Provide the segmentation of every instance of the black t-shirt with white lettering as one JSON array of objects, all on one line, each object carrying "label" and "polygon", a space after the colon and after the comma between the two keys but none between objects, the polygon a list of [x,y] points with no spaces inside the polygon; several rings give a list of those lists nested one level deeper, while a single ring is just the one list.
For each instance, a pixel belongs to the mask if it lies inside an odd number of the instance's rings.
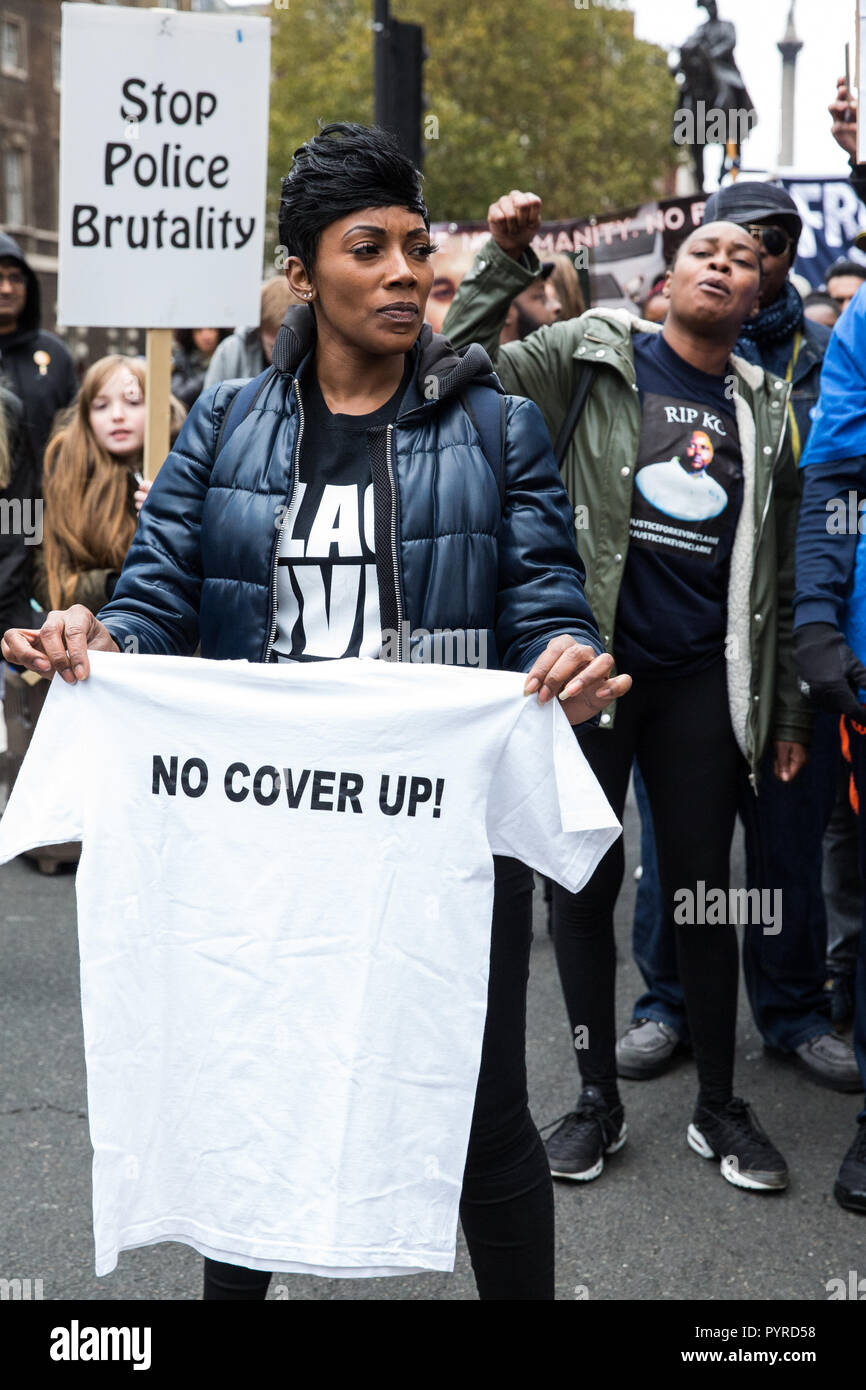
[{"label": "black t-shirt with white lettering", "polygon": [[304,422],[299,461],[299,479],[292,509],[281,532],[277,579],[277,625],[273,654],[277,661],[305,661],[379,655],[382,640],[375,552],[372,470],[367,432],[394,422],[411,372],[411,360],[407,353],[403,379],[391,398],[375,412],[359,416],[331,413],[324,400],[314,371],[310,370],[303,388]]},{"label": "black t-shirt with white lettering", "polygon": [[723,655],[727,620],[727,590],[730,556],[742,501],[742,463],[733,401],[728,390],[729,376],[715,376],[694,368],[669,347],[661,333],[638,333],[633,337],[636,377],[643,409],[631,514],[629,545],[617,609],[614,654],[618,669],[634,674],[662,676],[689,674],[705,668]]}]

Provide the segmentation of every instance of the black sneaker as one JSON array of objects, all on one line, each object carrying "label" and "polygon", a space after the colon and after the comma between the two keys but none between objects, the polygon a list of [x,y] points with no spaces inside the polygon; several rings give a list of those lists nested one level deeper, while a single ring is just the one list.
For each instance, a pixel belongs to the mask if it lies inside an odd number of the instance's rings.
[{"label": "black sneaker", "polygon": [[844,1209],[866,1213],[866,1119],[858,1124],[858,1132],[842,1163],[833,1191],[835,1199]]},{"label": "black sneaker", "polygon": [[625,1144],[627,1133],[623,1107],[607,1108],[600,1089],[589,1085],[582,1091],[575,1111],[552,1123],[558,1126],[544,1143],[552,1176],[580,1181],[589,1181],[599,1176],[603,1170],[604,1155],[616,1152]]},{"label": "black sneaker", "polygon": [[720,1111],[712,1111],[698,1104],[687,1132],[688,1143],[701,1157],[721,1159],[721,1175],[734,1186],[757,1191],[775,1191],[784,1189],[788,1183],[788,1172],[784,1159],[765,1134],[750,1106],[740,1098],[734,1098]]}]

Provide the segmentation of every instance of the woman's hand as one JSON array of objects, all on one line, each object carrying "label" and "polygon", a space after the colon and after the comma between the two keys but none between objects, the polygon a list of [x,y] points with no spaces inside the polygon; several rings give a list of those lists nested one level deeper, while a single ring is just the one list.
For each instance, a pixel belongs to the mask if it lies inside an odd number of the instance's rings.
[{"label": "woman's hand", "polygon": [[119,647],[103,624],[98,621],[92,612],[79,603],[66,610],[49,612],[40,629],[8,629],[0,645],[4,658],[13,665],[25,667],[47,677],[57,671],[68,684],[89,677],[90,669],[87,653],[88,648],[104,651],[120,651]]},{"label": "woman's hand", "polygon": [[570,723],[576,725],[591,719],[614,700],[627,693],[633,683],[629,675],[610,676],[614,663],[610,654],[597,655],[591,647],[579,644],[573,637],[563,634],[552,639],[528,673],[524,692],[526,696],[538,691],[539,704],[558,696]]},{"label": "woman's hand", "polygon": [[148,479],[142,479],[134,494],[134,499],[137,512],[140,512],[152,485],[152,480]]},{"label": "woman's hand", "polygon": [[805,746],[797,742],[781,740],[775,740],[774,775],[784,783],[792,782],[802,768],[808,761],[808,751]]}]

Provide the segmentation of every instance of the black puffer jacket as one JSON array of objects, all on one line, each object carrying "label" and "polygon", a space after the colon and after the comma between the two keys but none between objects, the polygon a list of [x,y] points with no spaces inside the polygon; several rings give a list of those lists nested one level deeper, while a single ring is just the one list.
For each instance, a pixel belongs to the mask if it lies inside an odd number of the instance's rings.
[{"label": "black puffer jacket", "polygon": [[3,414],[9,447],[11,474],[7,485],[0,488],[0,634],[12,627],[31,627],[41,625],[30,604],[34,580],[33,571],[34,559],[42,539],[42,505],[36,473],[21,403],[11,392],[0,387],[0,410]]},{"label": "black puffer jacket", "polygon": [[27,296],[24,309],[14,332],[0,335],[0,383],[13,392],[23,404],[34,459],[40,478],[45,448],[56,413],[73,401],[78,389],[78,380],[72,359],[66,347],[58,337],[41,329],[41,296],[37,278],[25,259],[18,244],[8,235],[0,233],[0,260],[11,259],[19,263],[27,278]]}]

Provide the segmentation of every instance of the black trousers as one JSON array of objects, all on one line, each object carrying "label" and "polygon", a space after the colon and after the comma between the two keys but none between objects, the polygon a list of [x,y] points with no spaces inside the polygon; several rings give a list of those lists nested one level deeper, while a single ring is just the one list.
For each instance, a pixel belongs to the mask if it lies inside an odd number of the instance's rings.
[{"label": "black trousers", "polygon": [[[622,817],[633,758],[637,759],[648,793],[656,835],[660,879],[665,911],[676,940],[678,963],[703,1103],[723,1106],[732,1096],[738,975],[736,927],[725,917],[720,926],[698,921],[676,924],[688,899],[674,896],[684,888],[695,895],[695,906],[712,889],[728,890],[730,849],[744,762],[735,741],[728,709],[725,661],[688,677],[636,680],[632,691],[618,703],[613,730],[590,729],[581,734],[581,747],[618,817]],[[558,968],[572,1030],[586,1029],[576,1036],[576,1058],[584,1085],[598,1085],[611,1105],[617,1104],[616,1066],[614,909],[625,869],[622,838],[610,848],[586,887],[575,895],[554,884],[553,929]]]},{"label": "black trousers", "polygon": [[[544,1149],[528,1109],[525,1057],[526,995],[531,937],[533,872],[514,859],[496,856],[494,904],[487,1011],[479,1075],[460,1205],[460,1216],[481,1300],[551,1300],[554,1296],[554,1234],[552,1182]],[[266,1294],[271,1274],[205,1259],[204,1300],[263,1300]]]}]

